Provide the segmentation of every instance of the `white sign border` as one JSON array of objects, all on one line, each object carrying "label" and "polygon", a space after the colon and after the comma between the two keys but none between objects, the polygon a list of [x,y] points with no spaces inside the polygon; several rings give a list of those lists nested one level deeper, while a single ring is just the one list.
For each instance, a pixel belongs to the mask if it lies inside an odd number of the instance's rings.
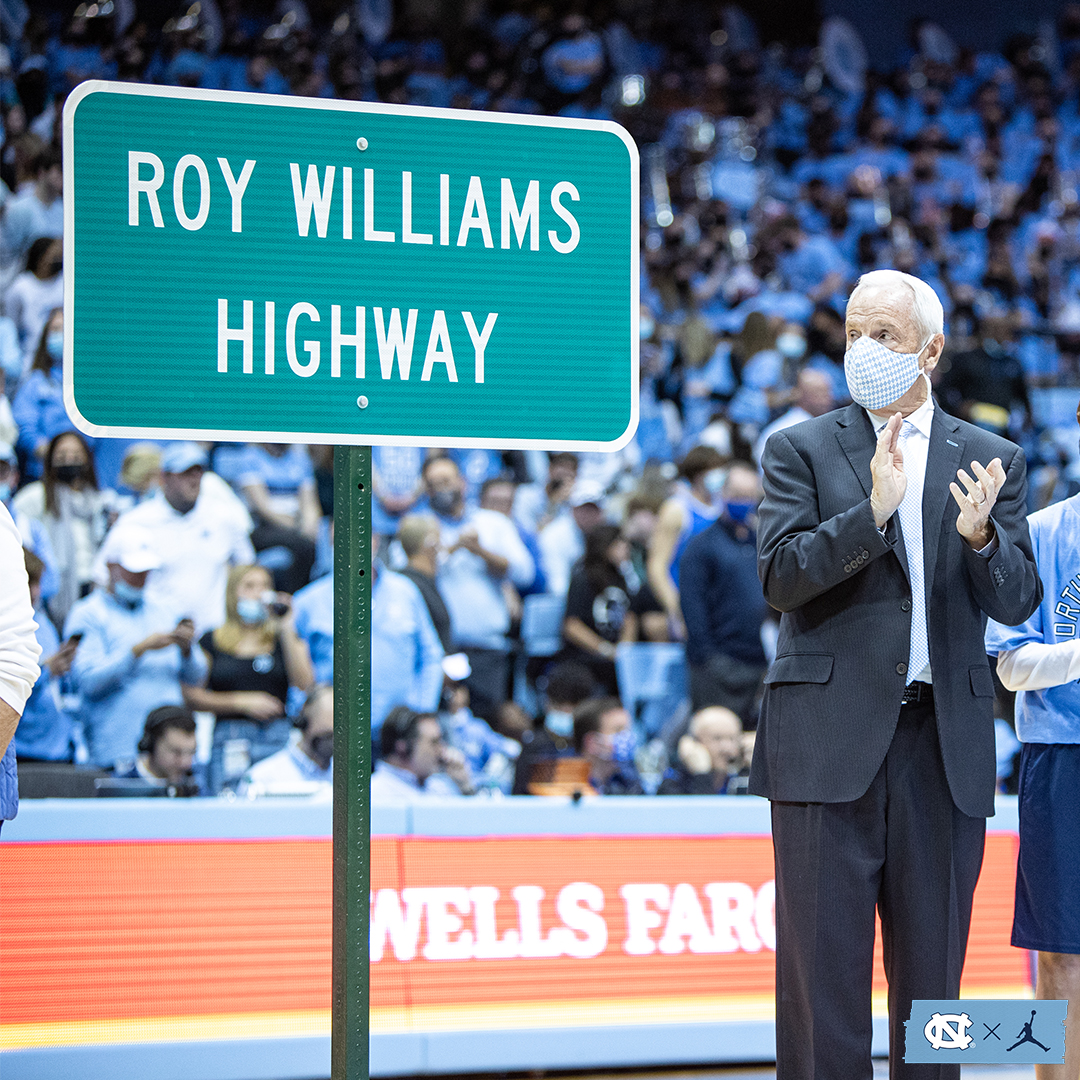
[{"label": "white sign border", "polygon": [[[639,384],[640,344],[638,325],[640,302],[640,162],[636,144],[624,127],[611,121],[409,106],[340,100],[89,80],[77,85],[65,101],[63,112],[64,245],[64,307],[65,329],[63,387],[65,409],[78,430],[93,437],[230,442],[266,442],[326,445],[409,446],[492,449],[541,449],[614,452],[626,447],[635,435],[639,421]],[[364,434],[254,431],[190,428],[129,427],[97,425],[86,419],[77,408],[74,397],[73,364],[75,310],[74,297],[75,236],[74,225],[74,160],[73,133],[75,112],[83,99],[98,93],[223,102],[283,108],[315,108],[319,110],[463,120],[514,125],[606,131],[617,136],[627,148],[631,162],[630,284],[631,288],[631,416],[626,430],[612,441],[523,439],[445,438]]]}]

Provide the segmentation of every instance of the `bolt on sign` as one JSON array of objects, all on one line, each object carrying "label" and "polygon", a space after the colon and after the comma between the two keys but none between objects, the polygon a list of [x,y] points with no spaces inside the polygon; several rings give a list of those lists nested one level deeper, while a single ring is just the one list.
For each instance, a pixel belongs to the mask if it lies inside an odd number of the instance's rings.
[{"label": "bolt on sign", "polygon": [[65,105],[65,404],[77,426],[90,435],[333,443],[617,449],[631,439],[637,423],[638,155],[631,137],[615,123],[92,82],[79,85]]}]

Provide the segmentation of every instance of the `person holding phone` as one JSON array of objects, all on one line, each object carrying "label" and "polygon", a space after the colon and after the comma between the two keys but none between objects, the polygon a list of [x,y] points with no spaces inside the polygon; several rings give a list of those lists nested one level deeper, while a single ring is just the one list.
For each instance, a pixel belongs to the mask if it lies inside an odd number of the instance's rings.
[{"label": "person holding phone", "polygon": [[214,713],[216,720],[208,776],[209,794],[219,794],[223,788],[233,788],[252,765],[283,748],[289,741],[292,726],[286,711],[290,687],[305,693],[313,686],[314,675],[307,647],[295,631],[291,595],[273,591],[271,573],[260,565],[234,567],[228,575],[225,598],[226,616],[224,623],[198,640],[209,670],[205,684],[185,687],[185,702],[192,710]]},{"label": "person holding phone", "polygon": [[75,602],[64,626],[65,638],[78,640],[70,671],[74,685],[82,696],[81,716],[88,745],[90,763],[105,769],[130,762],[136,755],[144,717],[157,706],[182,704],[184,687],[201,683],[207,669],[202,653],[193,647],[194,629],[189,619],[178,618],[176,611],[145,596],[147,579],[161,564],[148,531],[130,526],[110,531],[102,550],[109,577],[108,585]]}]

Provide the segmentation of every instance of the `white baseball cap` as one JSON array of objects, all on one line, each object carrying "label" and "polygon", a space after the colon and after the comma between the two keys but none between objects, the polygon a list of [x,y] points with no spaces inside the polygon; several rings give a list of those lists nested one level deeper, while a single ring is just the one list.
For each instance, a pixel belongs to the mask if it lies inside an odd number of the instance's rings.
[{"label": "white baseball cap", "polygon": [[136,574],[161,568],[162,562],[148,530],[133,524],[110,530],[102,546],[101,557],[106,564],[116,563],[130,573]]}]

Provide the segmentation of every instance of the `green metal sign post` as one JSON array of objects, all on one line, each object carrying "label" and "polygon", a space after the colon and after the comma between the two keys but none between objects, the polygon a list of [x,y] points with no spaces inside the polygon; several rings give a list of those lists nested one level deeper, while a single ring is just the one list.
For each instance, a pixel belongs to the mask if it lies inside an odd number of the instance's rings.
[{"label": "green metal sign post", "polygon": [[335,668],[333,935],[332,1080],[366,1080],[368,1073],[368,924],[371,748],[368,723],[338,723],[337,717],[367,718],[370,714],[371,542],[371,449],[364,447],[336,447],[334,460]]},{"label": "green metal sign post", "polygon": [[101,437],[335,444],[335,690],[332,1076],[337,1080],[368,1076],[368,924],[370,801],[371,445],[616,450],[631,440],[638,420],[638,156],[628,133],[609,122],[430,109],[87,81],[70,93],[64,108],[65,306],[64,392],[66,409],[79,431]]}]

